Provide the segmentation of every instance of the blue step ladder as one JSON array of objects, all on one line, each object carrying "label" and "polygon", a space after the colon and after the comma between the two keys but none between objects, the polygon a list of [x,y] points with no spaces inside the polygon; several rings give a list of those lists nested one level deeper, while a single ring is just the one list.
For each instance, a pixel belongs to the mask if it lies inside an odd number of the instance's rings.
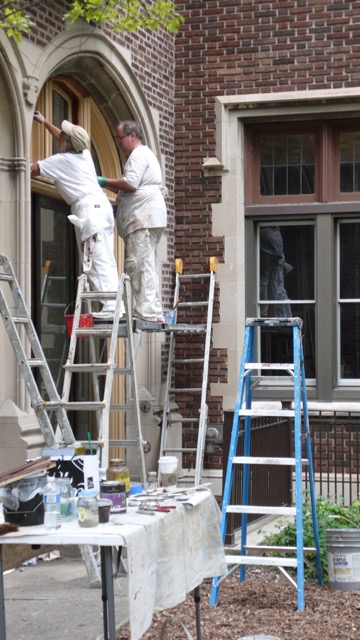
[{"label": "blue step ladder", "polygon": [[[305,372],[301,330],[303,321],[299,318],[248,318],[246,322],[245,335],[232,430],[222,506],[221,533],[224,544],[227,526],[227,513],[242,514],[240,549],[238,554],[226,556],[228,571],[225,575],[213,578],[210,600],[210,605],[217,605],[219,585],[239,568],[241,582],[245,581],[247,565],[276,566],[297,590],[298,611],[304,611],[304,553],[315,553],[318,583],[322,585],[322,575],[311,446],[307,404]],[[295,468],[295,506],[249,506],[249,497],[251,465],[287,465]],[[260,416],[283,417],[294,419],[294,458],[251,457],[251,419]],[[294,516],[296,521],[296,547],[247,546],[248,514],[259,514],[279,516]],[[292,332],[293,350],[293,363],[268,363],[254,362],[255,328],[259,329],[256,337],[261,337],[261,330]],[[293,385],[293,409],[251,409],[253,389],[264,380],[268,383],[272,379],[291,380]],[[303,549],[303,466],[307,466],[314,539],[314,548]],[[234,494],[234,465],[243,465],[242,505],[230,504]],[[236,456],[241,423],[244,427],[244,456]],[[296,568],[296,582],[288,572],[287,568]],[[306,457],[302,459],[303,445]],[[276,552],[278,557],[269,555]]]}]

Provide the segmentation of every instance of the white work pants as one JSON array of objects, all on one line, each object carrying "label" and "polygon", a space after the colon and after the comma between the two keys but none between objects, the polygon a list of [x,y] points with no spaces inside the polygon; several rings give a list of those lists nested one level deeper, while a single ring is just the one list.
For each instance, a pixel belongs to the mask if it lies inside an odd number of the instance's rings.
[{"label": "white work pants", "polygon": [[159,282],[156,265],[156,249],[163,232],[163,228],[152,228],[150,229],[141,229],[132,233],[125,237],[124,241],[125,245],[125,272],[129,275],[134,301],[134,306],[133,311],[135,315],[149,321],[156,321],[163,311],[160,297]]},{"label": "white work pants", "polygon": [[[88,227],[93,232],[90,238],[85,240],[86,255],[83,256],[83,270],[89,278],[92,287],[94,291],[112,291],[116,292],[118,288],[118,274],[117,267],[114,255],[114,220],[112,208],[106,197],[102,194],[90,195],[71,207],[71,212],[81,220],[90,219],[93,223]],[[103,306],[101,311],[113,311],[115,308],[115,300],[105,300],[101,300]],[[77,237],[79,243],[79,230],[76,228]],[[96,219],[99,219],[99,226],[96,225]]]}]

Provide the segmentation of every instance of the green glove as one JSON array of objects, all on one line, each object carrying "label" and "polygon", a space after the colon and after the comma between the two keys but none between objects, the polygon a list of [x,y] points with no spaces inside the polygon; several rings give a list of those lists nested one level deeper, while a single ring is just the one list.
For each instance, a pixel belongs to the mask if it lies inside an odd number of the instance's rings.
[{"label": "green glove", "polygon": [[97,179],[98,183],[101,187],[105,187],[106,185],[106,177],[101,176],[97,176]]}]

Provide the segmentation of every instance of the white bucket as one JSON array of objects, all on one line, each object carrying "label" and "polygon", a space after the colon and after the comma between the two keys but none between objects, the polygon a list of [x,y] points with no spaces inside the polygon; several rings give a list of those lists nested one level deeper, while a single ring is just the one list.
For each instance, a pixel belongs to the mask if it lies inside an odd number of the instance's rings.
[{"label": "white bucket", "polygon": [[158,460],[162,486],[176,486],[177,480],[177,474],[178,460],[176,456],[162,456]]},{"label": "white bucket", "polygon": [[360,589],[360,529],[326,529],[326,537],[328,557],[329,586],[336,589],[347,590]]}]

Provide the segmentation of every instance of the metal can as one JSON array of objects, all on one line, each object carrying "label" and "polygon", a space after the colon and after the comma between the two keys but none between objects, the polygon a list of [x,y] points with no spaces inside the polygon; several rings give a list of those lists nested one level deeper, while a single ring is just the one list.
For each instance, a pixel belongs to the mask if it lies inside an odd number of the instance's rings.
[{"label": "metal can", "polygon": [[122,513],[126,512],[126,486],[124,482],[115,481],[111,480],[101,480],[100,483],[100,495],[101,499],[107,499],[111,501],[112,505],[110,509],[110,513]]}]

